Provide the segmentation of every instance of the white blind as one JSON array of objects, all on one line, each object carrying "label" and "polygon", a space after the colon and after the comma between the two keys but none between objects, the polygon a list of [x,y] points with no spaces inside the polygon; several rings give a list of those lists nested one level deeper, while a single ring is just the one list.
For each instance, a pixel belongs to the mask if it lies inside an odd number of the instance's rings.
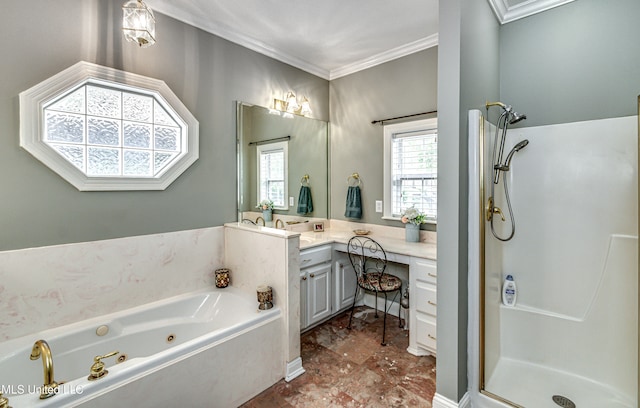
[{"label": "white blind", "polygon": [[391,144],[391,210],[393,216],[398,217],[406,209],[413,206],[417,209],[426,214],[429,219],[436,219],[437,213],[437,129],[426,129],[418,131],[393,134]]},{"label": "white blind", "polygon": [[284,207],[285,201],[285,158],[284,149],[280,149],[261,151],[259,160],[260,166],[260,201],[266,199],[273,201],[275,207]]}]

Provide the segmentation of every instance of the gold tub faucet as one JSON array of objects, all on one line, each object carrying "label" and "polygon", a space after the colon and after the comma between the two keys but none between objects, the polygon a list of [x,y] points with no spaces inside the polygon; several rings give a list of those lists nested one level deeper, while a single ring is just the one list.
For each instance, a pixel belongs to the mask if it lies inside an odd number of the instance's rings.
[{"label": "gold tub faucet", "polygon": [[31,360],[35,360],[42,358],[44,377],[44,384],[41,390],[40,399],[45,399],[55,395],[59,384],[54,381],[54,369],[52,355],[49,345],[45,340],[39,340],[34,343],[30,358]]},{"label": "gold tub faucet", "polygon": [[7,404],[9,404],[9,400],[7,398],[3,397],[2,392],[0,392],[0,408],[12,408]]}]

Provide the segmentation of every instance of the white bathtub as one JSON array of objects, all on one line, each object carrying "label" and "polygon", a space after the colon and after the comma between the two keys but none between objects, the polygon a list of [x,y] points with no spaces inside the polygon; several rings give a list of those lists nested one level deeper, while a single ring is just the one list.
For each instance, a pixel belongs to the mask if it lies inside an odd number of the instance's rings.
[{"label": "white bathtub", "polygon": [[[186,294],[108,315],[0,343],[0,390],[14,408],[32,407],[103,406],[179,406],[236,407],[284,377],[285,370],[281,312],[277,307],[266,311],[258,311],[256,298],[230,288]],[[40,339],[46,340],[51,349],[54,363],[54,379],[61,385],[57,395],[44,400],[39,400],[39,389],[44,383],[42,360],[33,361],[29,358],[33,344]],[[96,381],[87,381],[94,356],[103,355],[118,350],[118,355],[103,360],[109,373]],[[103,325],[110,329],[103,337],[96,334],[96,329]],[[126,356],[126,361],[117,363],[119,356]]]}]

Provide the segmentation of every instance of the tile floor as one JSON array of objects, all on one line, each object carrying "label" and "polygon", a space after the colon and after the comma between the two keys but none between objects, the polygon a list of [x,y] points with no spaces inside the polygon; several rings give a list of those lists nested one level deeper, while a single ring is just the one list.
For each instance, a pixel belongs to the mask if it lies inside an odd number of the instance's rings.
[{"label": "tile floor", "polygon": [[416,357],[406,351],[408,344],[408,332],[399,328],[397,317],[387,315],[387,347],[380,346],[383,317],[375,319],[373,309],[362,307],[356,309],[351,331],[347,329],[349,312],[343,313],[323,324],[301,335],[301,355],[306,373],[288,383],[282,380],[242,406],[244,408],[309,407],[313,408],[340,407],[354,408],[359,407],[411,407],[430,408],[435,389],[436,368],[434,357]]}]

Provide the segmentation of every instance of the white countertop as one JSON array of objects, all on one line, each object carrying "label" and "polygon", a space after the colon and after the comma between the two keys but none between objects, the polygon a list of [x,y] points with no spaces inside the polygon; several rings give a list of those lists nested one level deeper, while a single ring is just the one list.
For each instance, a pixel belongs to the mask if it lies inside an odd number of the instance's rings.
[{"label": "white countertop", "polygon": [[[378,242],[389,255],[396,255],[402,258],[410,256],[435,260],[437,259],[437,246],[435,242],[419,242],[417,243],[407,242],[403,239],[404,233],[402,229],[384,226],[380,227],[371,226],[371,224],[355,224],[372,227],[372,232],[365,236],[372,238]],[[321,232],[307,231],[299,232],[241,223],[229,223],[224,226],[235,228],[257,231],[261,233],[273,236],[279,236],[286,239],[289,239],[299,235],[299,244],[300,250],[303,250],[321,245],[334,243],[346,245],[351,237],[355,235],[353,231],[342,228],[328,228]],[[394,256],[390,256],[390,260],[394,260]]]},{"label": "white countertop", "polygon": [[[365,236],[374,239],[384,248],[386,252],[401,255],[412,256],[436,260],[437,258],[437,245],[433,243],[417,242],[419,243],[406,242],[405,240],[387,236],[384,234],[373,232]],[[338,243],[347,244],[350,238],[356,235],[351,231],[329,229],[322,232],[302,232],[300,235],[300,249],[303,250],[325,244]]]}]

